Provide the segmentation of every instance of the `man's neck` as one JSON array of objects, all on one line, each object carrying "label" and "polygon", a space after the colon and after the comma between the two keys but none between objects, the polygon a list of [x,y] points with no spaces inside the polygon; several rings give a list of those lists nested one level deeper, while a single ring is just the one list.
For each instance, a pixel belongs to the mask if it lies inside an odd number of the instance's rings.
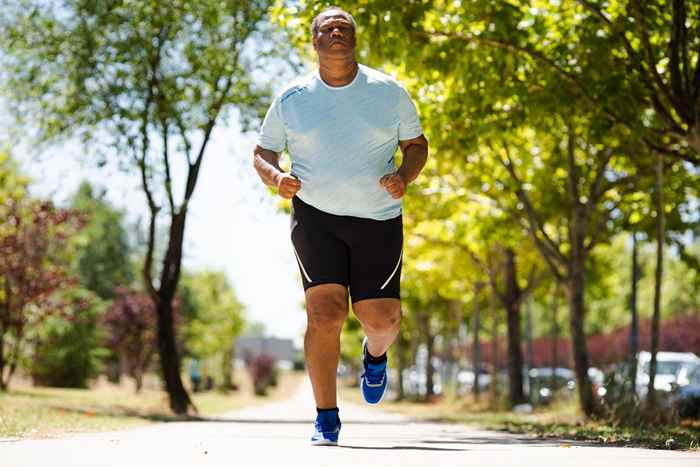
[{"label": "man's neck", "polygon": [[359,68],[357,63],[353,57],[348,60],[325,60],[319,63],[319,72],[322,80],[330,86],[338,87],[346,85],[352,82],[356,75]]}]

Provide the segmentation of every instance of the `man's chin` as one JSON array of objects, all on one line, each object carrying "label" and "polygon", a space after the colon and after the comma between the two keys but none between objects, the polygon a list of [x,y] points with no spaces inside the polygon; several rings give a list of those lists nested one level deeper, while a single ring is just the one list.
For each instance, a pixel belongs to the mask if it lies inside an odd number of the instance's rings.
[{"label": "man's chin", "polygon": [[338,47],[333,47],[331,46],[323,51],[323,56],[335,58],[346,57],[354,55],[354,50],[348,46]]}]

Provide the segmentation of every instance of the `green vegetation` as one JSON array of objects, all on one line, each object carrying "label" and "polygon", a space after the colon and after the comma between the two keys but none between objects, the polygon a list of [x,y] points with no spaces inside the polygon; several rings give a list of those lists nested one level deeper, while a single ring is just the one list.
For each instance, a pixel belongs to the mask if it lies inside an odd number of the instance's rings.
[{"label": "green vegetation", "polygon": [[[700,159],[698,82],[692,78],[700,68],[700,7],[693,2],[592,2],[580,0],[519,2],[481,0],[466,2],[404,2],[399,5],[378,1],[337,1],[357,20],[358,60],[396,76],[416,99],[432,154],[422,175],[409,189],[404,207],[407,252],[403,267],[404,328],[397,365],[413,361],[419,345],[427,349],[429,361],[438,352],[444,361],[469,365],[474,356],[448,349],[465,324],[478,344],[486,330],[490,343],[507,334],[507,358],[510,406],[520,402],[521,339],[553,336],[571,340],[571,360],[558,362],[575,369],[580,407],[589,418],[601,414],[587,372],[590,365],[608,363],[593,359],[586,340],[591,331],[605,332],[630,321],[629,295],[632,288],[625,269],[605,267],[612,244],[619,264],[627,262],[627,246],[620,241],[634,233],[655,246],[652,259],[645,244],[644,289],[640,291],[639,315],[652,318],[649,349],[669,348],[658,337],[664,321],[674,314],[697,314],[697,303],[674,307],[666,297],[669,280],[662,266],[695,271],[679,282],[694,285],[698,267],[696,240],[700,225],[697,207]],[[300,3],[278,2],[273,15],[278,24],[293,31],[293,41],[312,65],[308,24],[329,2],[311,1]],[[520,313],[526,302],[532,306],[531,322],[542,323],[525,332]],[[560,302],[568,308],[568,325],[555,319]],[[484,363],[494,373],[499,365],[494,358]],[[432,371],[427,372],[429,398]],[[673,245],[665,258],[663,246]]]},{"label": "green vegetation", "polygon": [[[398,77],[417,102],[432,154],[422,175],[409,187],[404,206],[405,248],[402,276],[403,322],[391,363],[400,369],[415,365],[419,352],[425,362],[426,401],[435,393],[433,359],[453,368],[479,367],[492,375],[508,368],[508,408],[523,402],[522,366],[566,366],[575,370],[579,416],[564,420],[547,411],[526,417],[504,412],[499,426],[552,434],[574,429],[571,435],[623,439],[655,446],[671,433],[683,447],[695,428],[672,428],[653,439],[649,426],[662,415],[652,391],[648,407],[636,407],[649,418],[634,431],[615,425],[593,390],[587,369],[632,360],[639,349],[700,351],[698,337],[668,325],[700,316],[700,255],[700,3],[686,0],[443,1],[342,0],[337,3],[355,15],[358,26],[358,60]],[[133,173],[145,193],[149,215],[145,245],[129,245],[123,218],[94,187],[83,184],[67,209],[28,195],[29,181],[18,172],[7,151],[0,153],[0,217],[0,247],[0,387],[5,389],[17,365],[33,371],[38,382],[82,386],[99,371],[103,344],[112,350],[106,364],[112,380],[129,373],[139,382],[157,351],[172,412],[185,414],[192,404],[181,380],[181,356],[202,358],[222,388],[229,388],[233,341],[244,326],[244,310],[222,272],[182,270],[183,242],[188,211],[213,131],[231,115],[239,115],[244,127],[255,122],[268,97],[263,66],[290,41],[311,67],[310,21],[329,1],[205,0],[95,3],[78,1],[11,0],[0,13],[1,89],[19,128],[47,145],[75,136],[93,144],[87,155],[99,164],[111,157]],[[344,361],[355,366],[362,332],[356,320],[348,320],[342,337]],[[619,346],[590,342],[591,335],[615,332]],[[104,309],[110,310],[108,343],[99,339]],[[135,274],[132,247],[145,250]],[[534,340],[548,338],[546,352],[532,350]],[[259,50],[251,40],[272,29]],[[84,357],[79,368],[66,368],[77,353]],[[251,66],[245,61],[250,52],[260,52]],[[653,389],[655,364],[651,362],[649,384]],[[489,401],[498,402],[495,384]],[[566,338],[566,355],[557,345]],[[618,329],[632,323],[629,333]]]},{"label": "green vegetation", "polygon": [[[508,410],[505,406],[500,409],[491,409],[486,402],[477,403],[470,397],[457,398],[450,396],[427,403],[419,401],[388,401],[382,404],[387,410],[428,421],[461,423],[485,429],[490,429],[520,434],[527,434],[546,439],[560,439],[563,446],[572,441],[580,441],[621,446],[633,446],[660,449],[682,449],[700,451],[700,423],[690,421],[678,426],[635,426],[617,425],[606,421],[586,419],[577,407],[575,400],[561,401],[550,406],[538,408],[530,414],[519,414]],[[358,390],[341,388],[343,399],[358,403],[362,403]]]},{"label": "green vegetation", "polygon": [[[90,389],[39,388],[21,386],[0,394],[0,438],[28,438],[51,437],[81,432],[116,430],[164,421],[193,420],[197,417],[176,417],[168,409],[167,394],[162,391],[145,388],[137,395],[129,385],[101,384]],[[242,372],[235,378],[241,389],[236,392],[206,391],[193,394],[200,417],[216,416],[228,411],[283,399],[294,393],[303,378],[302,373],[282,372],[278,386],[270,391],[267,397],[255,397],[248,377]],[[149,375],[148,379],[152,387],[158,384],[155,375]]]}]

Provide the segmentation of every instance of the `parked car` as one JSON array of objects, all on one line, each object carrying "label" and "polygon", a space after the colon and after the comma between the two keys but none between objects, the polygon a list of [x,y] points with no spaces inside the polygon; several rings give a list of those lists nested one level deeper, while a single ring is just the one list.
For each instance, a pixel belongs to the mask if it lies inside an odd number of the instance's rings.
[{"label": "parked car", "polygon": [[[457,374],[457,380],[458,394],[462,395],[472,391],[475,379],[473,368],[461,369]],[[479,386],[480,390],[485,391],[490,387],[491,376],[486,369],[482,368],[479,371]]]},{"label": "parked car", "polygon": [[[681,373],[687,373],[688,369],[700,364],[700,358],[692,352],[657,352],[657,366],[654,387],[657,391],[671,392],[673,384],[678,382],[678,378]],[[638,353],[638,365],[636,385],[638,394],[642,397],[646,396],[649,380],[649,368],[651,359],[651,355],[648,351],[643,351]]]},{"label": "parked car", "polygon": [[674,385],[673,402],[678,414],[682,418],[693,418],[700,419],[700,363],[690,368],[686,366],[686,374],[678,378],[678,383]]},{"label": "parked car", "polygon": [[[424,396],[427,391],[427,379],[425,369],[414,366],[403,370],[403,378],[404,392],[407,394]],[[434,394],[442,394],[442,386],[439,372],[435,371],[433,374],[433,390]]]},{"label": "parked car", "polygon": [[565,368],[555,368],[554,373],[554,384],[552,384],[552,368],[546,367],[530,369],[525,380],[525,390],[532,404],[548,404],[552,399],[554,395],[557,391],[561,391],[567,394],[572,392],[575,388],[575,374],[571,369]]}]

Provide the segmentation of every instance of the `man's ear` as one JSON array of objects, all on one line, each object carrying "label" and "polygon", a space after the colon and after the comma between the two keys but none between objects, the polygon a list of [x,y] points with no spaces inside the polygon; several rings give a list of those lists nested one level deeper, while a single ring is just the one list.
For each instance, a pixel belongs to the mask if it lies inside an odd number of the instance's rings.
[{"label": "man's ear", "polygon": [[314,34],[314,37],[312,39],[312,43],[314,50],[318,51],[318,43],[317,39]]}]

